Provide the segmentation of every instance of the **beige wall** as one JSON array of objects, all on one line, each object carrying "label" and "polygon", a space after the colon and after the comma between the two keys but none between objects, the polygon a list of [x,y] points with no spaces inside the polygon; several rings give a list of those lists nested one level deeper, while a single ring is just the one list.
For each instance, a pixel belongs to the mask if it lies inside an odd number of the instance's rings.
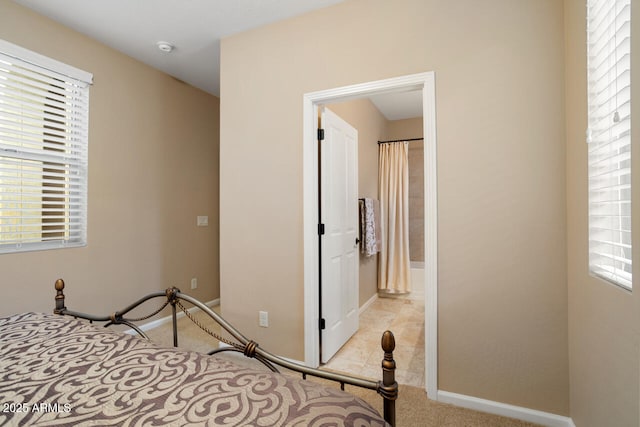
[{"label": "beige wall", "polygon": [[[587,127],[586,50],[586,12],[583,0],[565,0],[566,66],[565,74],[566,88],[567,189],[568,241],[569,341],[571,415],[577,427],[613,425],[623,427],[636,427],[640,425],[640,281],[640,232],[640,216],[637,212],[640,205],[640,153],[638,142],[640,138],[640,109],[637,102],[640,98],[640,73],[634,71],[632,75],[632,169],[633,240],[634,290],[630,293],[588,274],[587,161],[587,146],[585,142],[585,131]],[[632,70],[640,70],[640,51],[636,48],[640,44],[640,14],[640,5],[633,0],[632,33]]]},{"label": "beige wall", "polygon": [[[415,118],[396,120],[392,120],[388,121],[385,131],[384,140],[410,139],[423,137],[423,117],[417,117]],[[414,142],[410,142],[410,144],[414,144]]]},{"label": "beige wall", "polygon": [[[225,314],[250,336],[257,336],[264,347],[276,349],[293,358],[303,359],[303,274],[302,99],[303,93],[420,72],[436,71],[438,153],[439,389],[565,415],[569,413],[567,326],[564,96],[563,3],[555,0],[500,0],[443,2],[439,0],[349,0],[344,3],[222,40],[220,165],[221,291]],[[257,311],[269,310],[272,328],[257,327]]]},{"label": "beige wall", "polygon": [[[38,15],[8,0],[0,0],[0,38],[93,73],[94,81],[90,95],[88,243],[84,248],[0,255],[0,274],[4,295],[0,303],[0,316],[25,311],[51,311],[53,307],[54,281],[61,276],[67,283],[68,306],[77,310],[107,313],[149,292],[176,285],[206,301],[219,297],[218,252],[218,180],[219,100]],[[208,215],[210,227],[196,228],[196,215]],[[196,291],[189,291],[190,278],[196,276],[200,283]]]},{"label": "beige wall", "polygon": [[[388,122],[371,101],[367,99],[358,99],[350,101],[328,105],[327,107],[358,130],[358,191],[359,197],[378,198],[378,156],[377,141],[381,139]],[[361,306],[377,293],[377,267],[378,255],[367,257],[360,253],[359,286],[359,305]]]}]

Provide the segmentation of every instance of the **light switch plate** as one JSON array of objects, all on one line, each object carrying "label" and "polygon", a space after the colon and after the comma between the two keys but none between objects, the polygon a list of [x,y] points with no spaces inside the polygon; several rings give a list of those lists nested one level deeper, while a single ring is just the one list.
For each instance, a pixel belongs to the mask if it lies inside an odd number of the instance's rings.
[{"label": "light switch plate", "polygon": [[268,312],[264,311],[259,311],[259,326],[264,327],[268,327],[269,323],[268,322]]},{"label": "light switch plate", "polygon": [[197,216],[197,226],[208,226],[208,216]]}]

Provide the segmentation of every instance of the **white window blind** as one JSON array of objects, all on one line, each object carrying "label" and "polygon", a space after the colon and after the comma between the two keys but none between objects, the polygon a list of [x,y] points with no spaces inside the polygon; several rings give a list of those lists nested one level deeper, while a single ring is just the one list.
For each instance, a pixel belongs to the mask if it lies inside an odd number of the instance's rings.
[{"label": "white window blind", "polygon": [[588,144],[589,214],[589,263],[591,273],[628,289],[632,289],[631,184],[631,92],[630,88],[631,78],[630,0],[587,0],[588,75],[588,125],[587,138]]},{"label": "white window blind", "polygon": [[88,148],[88,114],[89,88],[92,78],[90,74],[4,41],[0,39],[0,253],[59,248],[86,245]]}]

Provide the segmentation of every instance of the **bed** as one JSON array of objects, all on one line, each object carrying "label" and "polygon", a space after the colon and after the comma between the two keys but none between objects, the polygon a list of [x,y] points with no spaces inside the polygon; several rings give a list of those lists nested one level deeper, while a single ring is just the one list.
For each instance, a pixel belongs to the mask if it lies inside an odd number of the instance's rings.
[{"label": "bed", "polygon": [[[148,295],[122,310],[107,316],[96,316],[70,310],[65,307],[64,280],[55,282],[56,293],[54,314],[24,313],[0,319],[0,425],[59,426],[103,425],[133,426],[164,425],[345,426],[382,426],[395,424],[395,403],[398,393],[398,385],[394,377],[395,364],[392,353],[395,346],[393,334],[386,330],[382,338],[382,380],[378,381],[311,368],[274,355],[247,338],[206,305],[174,288]],[[179,310],[223,345],[207,354],[177,348],[178,340],[177,320]],[[166,306],[171,308],[174,347],[164,347],[149,341],[144,331],[136,324],[160,313]],[[367,403],[344,390],[345,385],[371,389],[383,397],[384,418]],[[159,299],[161,305],[150,314],[133,319],[126,316],[146,302]],[[192,314],[194,306],[220,325],[225,334],[213,332]],[[236,352],[263,364],[238,363],[237,358],[225,356],[225,352]],[[129,326],[138,336],[103,327],[117,324]],[[341,388],[306,380],[310,376],[338,382]],[[301,373],[301,378],[292,377],[291,372]]]}]

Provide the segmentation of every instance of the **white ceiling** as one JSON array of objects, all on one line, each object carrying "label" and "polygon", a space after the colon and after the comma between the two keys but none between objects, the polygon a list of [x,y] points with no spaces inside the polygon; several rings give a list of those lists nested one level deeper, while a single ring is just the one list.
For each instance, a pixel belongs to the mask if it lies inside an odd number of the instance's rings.
[{"label": "white ceiling", "polygon": [[[219,75],[220,63],[220,39],[247,30],[339,3],[345,0],[93,0],[12,0],[138,60],[216,96],[220,95]],[[388,105],[381,96],[374,103],[385,115],[404,118],[420,116],[422,112],[410,111],[398,116],[397,105],[416,104],[416,100],[403,102],[393,98]],[[171,53],[162,52],[156,45],[161,41],[167,42],[176,47]]]},{"label": "white ceiling", "polygon": [[416,90],[408,92],[400,92],[388,93],[380,95],[374,95],[369,98],[372,102],[385,117],[388,120],[398,120],[419,117],[423,115],[422,109],[423,103],[422,90]]}]

